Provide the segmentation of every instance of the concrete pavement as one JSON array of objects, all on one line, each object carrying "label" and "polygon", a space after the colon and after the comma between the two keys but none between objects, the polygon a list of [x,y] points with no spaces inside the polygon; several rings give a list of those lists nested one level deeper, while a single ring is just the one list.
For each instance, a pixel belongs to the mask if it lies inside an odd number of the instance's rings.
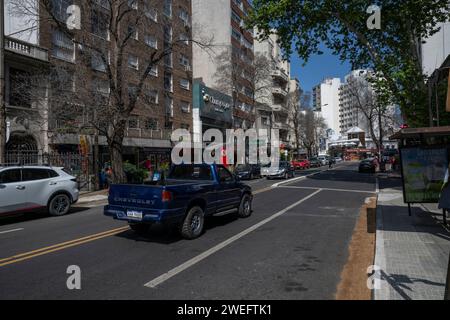
[{"label": "concrete pavement", "polygon": [[444,294],[450,248],[450,233],[433,217],[433,213],[427,210],[433,206],[414,205],[412,212],[412,217],[408,217],[408,207],[403,202],[401,179],[386,176],[380,179],[380,192],[378,200],[376,246],[375,265],[380,267],[380,289],[374,291],[374,299],[379,300],[443,300]]},{"label": "concrete pavement", "polygon": [[[43,255],[25,254],[25,259],[0,267],[0,299],[333,299],[348,252],[348,247],[360,208],[366,198],[375,192],[375,178],[371,175],[358,175],[355,164],[345,164],[333,170],[320,173],[255,195],[253,215],[247,219],[238,219],[228,216],[207,219],[206,232],[202,237],[194,241],[183,240],[175,233],[168,233],[156,227],[146,236],[139,236],[127,228],[119,232],[98,236],[108,230],[120,228],[125,224],[103,217],[101,208],[90,208],[62,217],[29,220],[0,226],[0,230],[24,228],[20,231],[0,234],[0,260],[25,252],[38,252],[43,246],[54,246],[55,251],[42,251]],[[80,266],[82,274],[82,290],[68,290],[66,286],[67,275],[66,270],[71,265]],[[144,287],[147,283],[191,261],[190,265],[154,288]],[[220,248],[209,255],[204,254],[214,248]],[[74,240],[73,245],[66,245]]]}]

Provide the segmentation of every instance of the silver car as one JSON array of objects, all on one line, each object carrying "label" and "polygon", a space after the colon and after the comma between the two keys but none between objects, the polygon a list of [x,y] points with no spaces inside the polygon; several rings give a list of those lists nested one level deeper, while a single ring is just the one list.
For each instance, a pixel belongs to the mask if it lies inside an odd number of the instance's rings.
[{"label": "silver car", "polygon": [[75,177],[67,173],[61,168],[41,166],[10,166],[6,167],[0,167],[0,215],[10,213],[33,211],[38,209],[47,208],[49,215],[60,216],[68,213],[72,204],[78,201],[79,194],[78,185]]}]

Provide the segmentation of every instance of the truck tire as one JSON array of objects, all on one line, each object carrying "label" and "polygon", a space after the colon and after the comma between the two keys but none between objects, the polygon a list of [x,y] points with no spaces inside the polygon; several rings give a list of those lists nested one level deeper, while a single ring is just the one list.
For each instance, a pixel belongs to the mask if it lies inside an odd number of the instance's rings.
[{"label": "truck tire", "polygon": [[61,216],[66,214],[69,212],[71,204],[71,200],[69,196],[66,194],[63,193],[55,195],[49,202],[48,207],[48,213],[52,216]]},{"label": "truck tire", "polygon": [[150,228],[150,225],[141,223],[129,223],[129,227],[134,231],[139,234],[144,234],[148,232]]},{"label": "truck tire", "polygon": [[202,208],[198,206],[193,206],[195,207],[190,208],[183,221],[180,227],[180,232],[183,238],[188,240],[192,240],[199,237],[202,233],[204,228],[204,213]]},{"label": "truck tire", "polygon": [[250,195],[248,194],[244,194],[241,200],[240,205],[238,211],[238,216],[241,218],[247,218],[251,216],[252,212],[252,200]]}]

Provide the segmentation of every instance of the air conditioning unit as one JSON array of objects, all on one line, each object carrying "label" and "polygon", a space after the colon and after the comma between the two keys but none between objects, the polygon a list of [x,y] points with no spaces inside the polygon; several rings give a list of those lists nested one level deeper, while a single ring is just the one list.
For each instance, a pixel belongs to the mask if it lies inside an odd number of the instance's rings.
[{"label": "air conditioning unit", "polygon": [[192,67],[189,65],[185,65],[184,67],[186,72],[188,72],[192,71]]},{"label": "air conditioning unit", "polygon": [[184,26],[186,29],[190,29],[191,27],[191,23],[188,21],[184,21]]},{"label": "air conditioning unit", "polygon": [[244,20],[241,20],[240,23],[240,28],[243,29],[245,28],[245,25]]}]

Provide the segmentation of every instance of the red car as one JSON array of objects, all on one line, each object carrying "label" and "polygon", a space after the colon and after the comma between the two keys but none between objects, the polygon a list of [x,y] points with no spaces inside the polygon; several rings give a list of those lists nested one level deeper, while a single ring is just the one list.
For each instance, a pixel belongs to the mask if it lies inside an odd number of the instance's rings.
[{"label": "red car", "polygon": [[310,161],[306,159],[302,159],[304,160],[293,160],[292,162],[292,166],[296,169],[304,170],[305,169],[309,169],[311,166]]}]

